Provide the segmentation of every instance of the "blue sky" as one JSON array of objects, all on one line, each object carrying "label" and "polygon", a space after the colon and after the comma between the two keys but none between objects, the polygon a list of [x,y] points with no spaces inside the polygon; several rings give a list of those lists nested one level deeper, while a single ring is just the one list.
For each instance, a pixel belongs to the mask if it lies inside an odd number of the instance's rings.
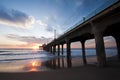
[{"label": "blue sky", "polygon": [[[103,4],[107,0],[0,0],[0,41],[0,47],[23,47],[27,48],[29,47],[41,45],[41,44],[51,42],[49,41],[53,40],[54,34],[54,30],[56,30],[56,32],[57,36],[63,33],[70,27],[82,19],[82,17],[86,16]],[[112,39],[108,40],[111,41],[111,40]]]}]

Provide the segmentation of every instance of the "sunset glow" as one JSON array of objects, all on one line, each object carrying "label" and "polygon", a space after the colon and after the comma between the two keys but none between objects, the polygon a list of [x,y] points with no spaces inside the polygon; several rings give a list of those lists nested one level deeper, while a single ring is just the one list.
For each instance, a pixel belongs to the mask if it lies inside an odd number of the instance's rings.
[{"label": "sunset glow", "polygon": [[40,45],[41,46],[43,45],[41,44],[36,44],[31,47],[33,50],[38,50]]},{"label": "sunset glow", "polygon": [[30,72],[31,71],[39,71],[37,70],[41,67],[42,63],[39,61],[31,61],[30,64],[27,65],[27,66]]},{"label": "sunset glow", "polygon": [[37,71],[37,69],[33,67],[28,71],[32,72]]},{"label": "sunset glow", "polygon": [[39,46],[33,46],[32,49],[34,50],[38,50],[39,48]]},{"label": "sunset glow", "polygon": [[41,63],[37,61],[33,61],[32,63],[32,67],[42,66],[41,65]]}]

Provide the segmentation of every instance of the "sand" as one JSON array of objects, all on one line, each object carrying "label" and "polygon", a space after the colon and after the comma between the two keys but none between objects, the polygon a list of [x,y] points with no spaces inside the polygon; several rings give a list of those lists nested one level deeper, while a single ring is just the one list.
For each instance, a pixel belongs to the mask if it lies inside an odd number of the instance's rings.
[{"label": "sand", "polygon": [[[16,72],[12,73],[2,73],[1,71],[0,76],[0,80],[120,80],[120,63],[119,61],[115,61],[113,60],[117,58],[113,57],[112,58],[111,57],[107,63],[109,64],[109,65],[105,67],[99,67],[95,64],[90,64],[78,66],[75,66],[71,68],[66,68],[66,67],[59,69],[55,69],[46,71],[32,72],[24,72],[14,73]],[[79,58],[74,58],[72,62],[76,64],[80,63],[79,62]],[[94,61],[91,61],[91,62],[90,61],[91,59],[92,58],[88,59],[89,63],[93,62],[97,62],[94,60],[95,58],[93,59]],[[111,61],[112,59],[113,61],[113,62]],[[65,64],[67,63],[65,62],[64,62]]]},{"label": "sand", "polygon": [[65,69],[61,69],[46,71],[38,72],[34,72],[18,73],[0,73],[0,80],[120,80],[120,67],[107,67],[101,68],[103,67],[99,67],[87,65],[85,66],[77,67]]}]

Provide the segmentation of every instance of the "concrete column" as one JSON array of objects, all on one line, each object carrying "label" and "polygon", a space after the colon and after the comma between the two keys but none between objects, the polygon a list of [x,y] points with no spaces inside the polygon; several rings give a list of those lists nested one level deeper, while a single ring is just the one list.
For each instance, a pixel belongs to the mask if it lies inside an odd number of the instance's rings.
[{"label": "concrete column", "polygon": [[45,47],[43,45],[43,50],[45,50]]},{"label": "concrete column", "polygon": [[44,46],[44,50],[47,51],[46,46]]},{"label": "concrete column", "polygon": [[67,57],[70,57],[71,56],[71,52],[70,43],[71,45],[70,40],[66,40],[67,48],[66,46],[67,50]]},{"label": "concrete column", "polygon": [[120,34],[115,34],[113,37],[115,38],[117,47],[118,53],[118,59],[120,62]]},{"label": "concrete column", "polygon": [[46,48],[49,53],[49,46],[46,47]]},{"label": "concrete column", "polygon": [[55,56],[56,49],[56,45],[53,45],[53,53]]},{"label": "concrete column", "polygon": [[52,45],[51,47],[51,54],[53,52]]},{"label": "concrete column", "polygon": [[60,56],[60,45],[58,43],[58,56]]},{"label": "concrete column", "polygon": [[50,53],[52,53],[52,46],[50,46]]},{"label": "concrete column", "polygon": [[85,40],[83,40],[81,41],[82,47],[82,52],[83,64],[87,64],[85,51]]},{"label": "concrete column", "polygon": [[45,48],[46,52],[47,50],[47,45]]},{"label": "concrete column", "polygon": [[71,50],[70,45],[71,43],[69,39],[67,39],[66,42],[67,48],[66,46],[67,50],[67,66],[69,69],[72,65],[71,60]]},{"label": "concrete column", "polygon": [[61,45],[62,51],[61,52],[63,56],[63,44]]},{"label": "concrete column", "polygon": [[106,59],[105,50],[103,37],[101,32],[97,32],[94,34],[95,38],[96,50],[96,51],[98,63],[98,65],[102,67],[106,65]]},{"label": "concrete column", "polygon": [[51,47],[51,54],[53,52],[52,45]]},{"label": "concrete column", "polygon": [[45,51],[48,51],[46,49],[46,45],[44,48]]}]

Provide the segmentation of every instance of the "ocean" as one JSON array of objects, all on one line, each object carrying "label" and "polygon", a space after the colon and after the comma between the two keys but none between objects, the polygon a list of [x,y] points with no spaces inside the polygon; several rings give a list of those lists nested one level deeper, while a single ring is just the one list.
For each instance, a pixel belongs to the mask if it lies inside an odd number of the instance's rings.
[{"label": "ocean", "polygon": [[[64,49],[64,55],[61,55],[58,57],[56,52],[56,55],[54,55],[48,52],[41,50],[24,49],[0,49],[0,72],[23,72],[40,71],[52,70],[54,69],[63,68],[74,67],[83,65],[82,60],[82,53],[81,49],[71,49],[71,57],[70,62],[67,58],[66,60],[66,49]],[[86,53],[87,61],[89,64],[93,64],[97,63],[96,53],[95,49],[86,49]],[[105,50],[106,52],[106,56],[109,57],[117,55],[117,51],[116,48],[109,48]],[[71,64],[68,64],[69,63]]]}]

